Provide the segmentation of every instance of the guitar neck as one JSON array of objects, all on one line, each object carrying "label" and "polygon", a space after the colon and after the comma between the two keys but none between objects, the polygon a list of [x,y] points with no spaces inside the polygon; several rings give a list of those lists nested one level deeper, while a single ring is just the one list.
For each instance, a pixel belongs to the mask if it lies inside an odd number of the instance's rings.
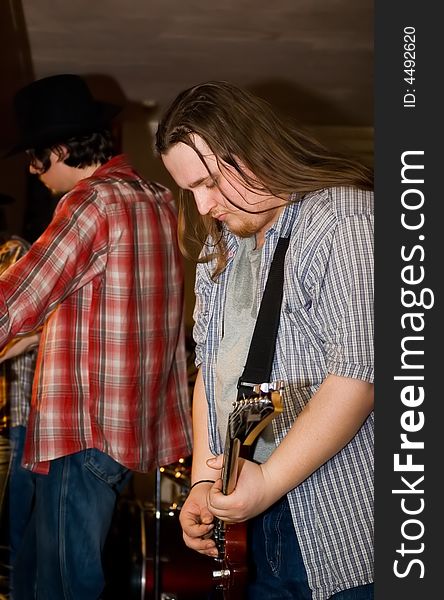
[{"label": "guitar neck", "polygon": [[[233,492],[237,483],[239,458],[242,450],[243,456],[246,447],[250,446],[266,425],[282,411],[282,396],[283,382],[276,382],[272,385],[264,384],[254,389],[254,396],[237,400],[233,404],[233,409],[229,416],[223,462],[221,473],[222,483],[222,491],[226,496]],[[223,600],[243,598],[247,579],[248,568],[247,563],[246,544],[247,537],[245,523],[235,523],[229,524],[215,517],[213,535],[219,555],[214,559],[217,566],[213,571],[213,579],[216,591],[220,592]]]},{"label": "guitar neck", "polygon": [[230,494],[234,491],[237,482],[238,464],[241,443],[239,439],[237,438],[232,439],[227,431],[227,437],[224,452],[223,466],[221,475],[222,479],[222,493],[226,495]]}]

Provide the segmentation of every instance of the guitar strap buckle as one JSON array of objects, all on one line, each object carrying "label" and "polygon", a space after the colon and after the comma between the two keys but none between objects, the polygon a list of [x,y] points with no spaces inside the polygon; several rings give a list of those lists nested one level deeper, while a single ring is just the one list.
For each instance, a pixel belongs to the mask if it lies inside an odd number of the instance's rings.
[{"label": "guitar strap buckle", "polygon": [[242,380],[242,378],[239,378],[237,386],[238,391],[237,396],[237,400],[244,399],[242,398],[247,398],[255,394],[255,389],[257,388],[258,384],[247,382]]},{"label": "guitar strap buckle", "polygon": [[279,391],[281,394],[284,387],[284,383],[283,380],[276,380],[278,381],[260,383],[260,384],[243,381],[241,376],[241,378],[239,378],[237,386],[238,390],[237,400],[242,399],[248,398],[252,396],[257,396],[263,394],[267,394],[272,391]]}]

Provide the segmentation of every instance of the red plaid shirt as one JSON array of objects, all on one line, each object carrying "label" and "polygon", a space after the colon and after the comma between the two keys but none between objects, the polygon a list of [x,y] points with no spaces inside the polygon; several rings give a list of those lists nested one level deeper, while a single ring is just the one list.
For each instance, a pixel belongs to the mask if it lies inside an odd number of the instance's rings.
[{"label": "red plaid shirt", "polygon": [[37,472],[48,473],[50,460],[92,447],[99,449],[130,469],[147,471],[160,464],[168,464],[191,453],[190,418],[183,325],[183,277],[182,262],[176,241],[176,211],[171,192],[158,184],[144,181],[120,155],[96,170],[92,177],[83,180],[60,200],[51,223],[25,256],[0,277],[0,348],[19,333],[28,333],[44,323],[38,356],[23,464]]}]

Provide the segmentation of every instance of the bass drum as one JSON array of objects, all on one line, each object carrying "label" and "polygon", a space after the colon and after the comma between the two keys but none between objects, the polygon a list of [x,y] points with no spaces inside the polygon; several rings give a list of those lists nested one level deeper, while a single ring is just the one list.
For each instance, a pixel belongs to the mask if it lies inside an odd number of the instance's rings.
[{"label": "bass drum", "polygon": [[179,518],[179,510],[163,505],[158,519],[153,504],[145,504],[132,500],[125,499],[119,502],[105,550],[105,571],[107,582],[104,600],[206,600],[210,597],[212,588],[212,573],[214,560],[189,549],[184,545]]}]

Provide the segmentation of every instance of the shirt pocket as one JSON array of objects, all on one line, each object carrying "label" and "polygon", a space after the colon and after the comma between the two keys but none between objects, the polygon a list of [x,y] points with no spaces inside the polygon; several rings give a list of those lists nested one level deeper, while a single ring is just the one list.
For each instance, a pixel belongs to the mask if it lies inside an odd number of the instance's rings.
[{"label": "shirt pocket", "polygon": [[326,373],[325,344],[313,321],[312,304],[310,300],[306,300],[291,298],[287,300],[284,296],[280,334],[278,339],[280,355],[284,357],[289,371],[288,375],[292,381],[296,382],[298,387],[310,387],[318,383]]},{"label": "shirt pocket", "polygon": [[287,327],[291,330],[292,335],[296,335],[302,340],[311,338],[314,334],[312,316],[312,302],[310,298],[305,298],[300,295],[296,296],[294,295],[290,297],[288,295],[284,295],[282,307],[282,312],[284,320],[287,322]]}]

